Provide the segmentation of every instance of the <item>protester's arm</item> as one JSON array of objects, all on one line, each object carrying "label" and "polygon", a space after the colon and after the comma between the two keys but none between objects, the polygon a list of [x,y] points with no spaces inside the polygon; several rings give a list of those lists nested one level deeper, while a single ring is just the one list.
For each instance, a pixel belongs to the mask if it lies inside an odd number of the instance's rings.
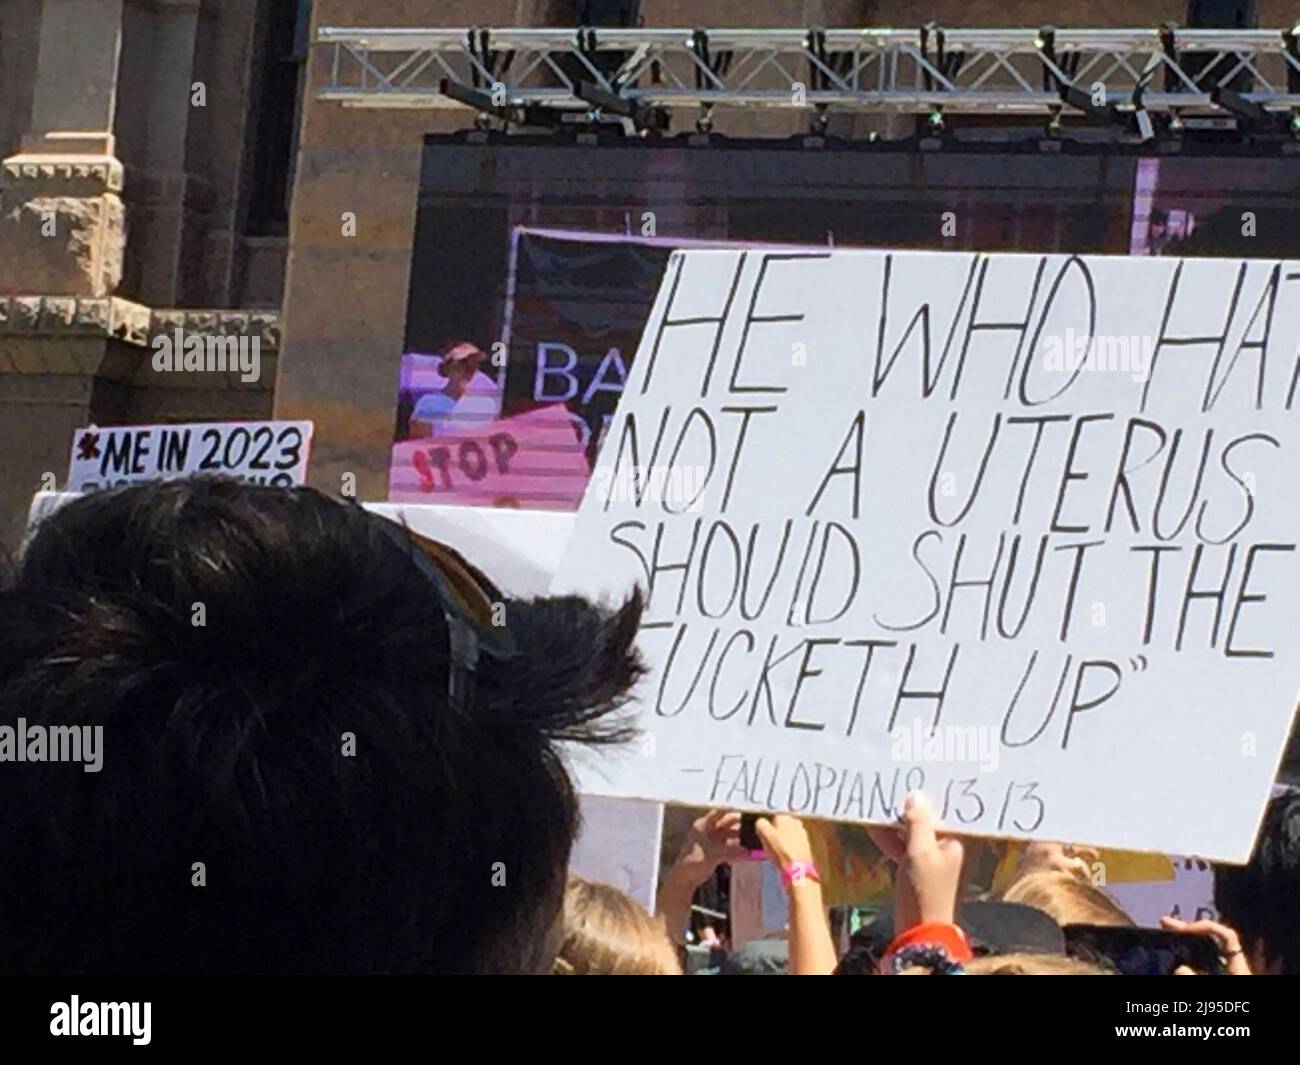
[{"label": "protester's arm", "polygon": [[[884,853],[898,862],[895,884],[895,938],[886,951],[886,963],[894,955],[905,951],[936,954],[955,965],[970,959],[971,953],[965,935],[955,923],[963,860],[963,847],[957,839],[940,839],[936,833],[937,821],[933,809],[922,793],[914,792],[906,799],[901,829],[871,829],[870,835]],[[946,971],[940,964],[934,971]]]},{"label": "protester's arm", "polygon": [[694,821],[676,860],[662,878],[656,898],[656,914],[665,922],[667,934],[676,945],[681,946],[685,943],[685,930],[690,918],[690,909],[695,892],[712,874],[719,865],[742,858],[746,853],[739,840],[740,813],[720,810],[712,810]]},{"label": "protester's arm", "polygon": [[771,818],[759,818],[755,825],[768,856],[781,873],[789,898],[789,975],[828,975],[834,972],[838,959],[830,930],[821,884],[815,871],[810,840],[806,828],[798,818],[786,815],[777,815]]}]

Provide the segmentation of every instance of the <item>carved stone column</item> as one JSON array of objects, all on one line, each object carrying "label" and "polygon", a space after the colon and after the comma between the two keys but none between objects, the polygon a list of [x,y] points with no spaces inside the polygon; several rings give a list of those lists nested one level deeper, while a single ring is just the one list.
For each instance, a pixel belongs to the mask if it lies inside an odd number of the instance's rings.
[{"label": "carved stone column", "polygon": [[45,0],[41,8],[41,23],[30,129],[22,138],[19,152],[4,160],[0,172],[0,270],[0,293],[69,296],[103,296],[111,294],[120,282],[125,241],[121,165],[114,155],[113,127],[123,24],[122,0]]}]

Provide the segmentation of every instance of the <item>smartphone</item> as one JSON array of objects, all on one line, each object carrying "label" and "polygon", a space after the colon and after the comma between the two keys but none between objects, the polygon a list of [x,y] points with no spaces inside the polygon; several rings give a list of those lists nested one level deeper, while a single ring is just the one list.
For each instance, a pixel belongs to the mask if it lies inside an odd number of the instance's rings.
[{"label": "smartphone", "polygon": [[1208,935],[1175,932],[1159,929],[1075,924],[1063,927],[1067,953],[1072,957],[1111,964],[1121,975],[1171,975],[1178,966],[1186,965],[1201,975],[1221,975],[1225,971],[1218,944]]},{"label": "smartphone", "polygon": [[742,847],[748,851],[751,858],[765,858],[761,837],[757,833],[756,825],[759,815],[751,813],[743,813],[741,817],[739,840]]}]

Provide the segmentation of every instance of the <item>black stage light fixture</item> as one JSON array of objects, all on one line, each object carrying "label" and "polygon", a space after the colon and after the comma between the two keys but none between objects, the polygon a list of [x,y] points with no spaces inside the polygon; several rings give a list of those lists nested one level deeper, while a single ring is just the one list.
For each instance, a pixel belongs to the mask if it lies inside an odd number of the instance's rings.
[{"label": "black stage light fixture", "polygon": [[637,130],[646,130],[658,133],[666,132],[671,121],[667,112],[663,107],[650,106],[614,94],[591,82],[579,81],[574,90],[576,96],[601,111],[628,119]]},{"label": "black stage light fixture", "polygon": [[1087,115],[1096,121],[1119,127],[1143,142],[1151,140],[1154,136],[1154,127],[1149,113],[1142,104],[1142,96],[1146,83],[1145,79],[1133,91],[1131,104],[1125,108],[1112,103],[1094,104],[1091,94],[1075,85],[1062,85],[1059,94],[1063,103]]},{"label": "black stage light fixture", "polygon": [[1277,136],[1292,132],[1292,124],[1287,115],[1269,111],[1261,105],[1232,90],[1225,88],[1216,88],[1210,92],[1213,103],[1218,107],[1229,112],[1236,117],[1239,129],[1244,133],[1251,135]]},{"label": "black stage light fixture", "polygon": [[521,105],[497,102],[490,92],[442,79],[439,86],[439,93],[483,114],[495,117],[507,123],[521,126],[558,128],[564,120],[565,112],[540,105]]}]

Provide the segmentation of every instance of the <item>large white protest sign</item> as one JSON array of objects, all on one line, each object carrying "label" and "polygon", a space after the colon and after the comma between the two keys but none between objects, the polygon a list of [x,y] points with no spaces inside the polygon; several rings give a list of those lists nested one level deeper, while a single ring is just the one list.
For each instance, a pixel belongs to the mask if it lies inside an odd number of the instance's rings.
[{"label": "large white protest sign", "polygon": [[574,756],[583,791],[849,820],[892,821],[909,789],[923,788],[953,830],[993,836],[1050,838],[1245,860],[1295,707],[1300,667],[1298,436],[1300,373],[1300,262],[865,252],[688,251],[672,257],[555,587],[617,598],[638,582],[649,595],[640,643],[650,668],[636,702],[644,739],[618,755]]},{"label": "large white protest sign", "polygon": [[79,429],[74,435],[67,490],[80,491],[194,475],[220,475],[254,483],[285,487],[305,483],[313,423],[281,421],[183,424]]}]

